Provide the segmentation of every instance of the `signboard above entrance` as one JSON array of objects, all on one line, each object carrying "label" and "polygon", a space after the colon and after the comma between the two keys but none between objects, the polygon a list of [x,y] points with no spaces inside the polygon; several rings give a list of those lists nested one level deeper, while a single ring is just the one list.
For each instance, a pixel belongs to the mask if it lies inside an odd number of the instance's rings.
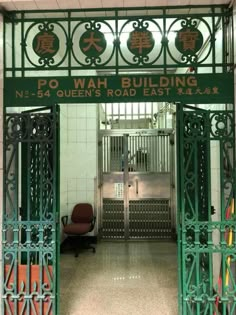
[{"label": "signboard above entrance", "polygon": [[152,75],[131,75],[109,76],[54,77],[46,77],[38,78],[34,77],[26,78],[5,78],[5,103],[7,107],[16,106],[28,106],[47,105],[55,103],[100,103],[123,102],[183,102],[189,104],[234,103],[233,78],[233,73],[228,73],[224,74],[214,74]]}]

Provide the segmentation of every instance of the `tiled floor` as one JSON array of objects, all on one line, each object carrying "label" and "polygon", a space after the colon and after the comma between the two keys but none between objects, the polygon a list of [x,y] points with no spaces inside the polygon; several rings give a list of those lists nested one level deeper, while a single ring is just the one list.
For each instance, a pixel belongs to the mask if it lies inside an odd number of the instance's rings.
[{"label": "tiled floor", "polygon": [[102,242],[97,245],[97,251],[95,255],[90,251],[83,251],[78,258],[74,258],[73,253],[64,253],[61,257],[61,300],[60,298],[61,315],[177,315],[177,247],[175,243],[145,242]]}]

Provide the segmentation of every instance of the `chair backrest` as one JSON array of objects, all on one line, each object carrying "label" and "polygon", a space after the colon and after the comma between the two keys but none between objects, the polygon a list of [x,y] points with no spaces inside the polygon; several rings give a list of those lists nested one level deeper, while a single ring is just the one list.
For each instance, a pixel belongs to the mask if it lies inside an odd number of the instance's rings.
[{"label": "chair backrest", "polygon": [[80,203],[75,205],[72,212],[71,219],[73,223],[89,223],[92,221],[93,217],[93,208],[91,204],[87,203]]}]

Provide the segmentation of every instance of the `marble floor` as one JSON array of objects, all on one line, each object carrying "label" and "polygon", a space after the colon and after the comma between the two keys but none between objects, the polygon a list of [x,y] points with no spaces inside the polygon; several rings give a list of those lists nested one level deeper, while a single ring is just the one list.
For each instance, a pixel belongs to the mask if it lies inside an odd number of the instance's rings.
[{"label": "marble floor", "polygon": [[177,315],[177,246],[175,243],[163,242],[144,242],[101,242],[97,244],[97,251],[94,255],[91,251],[83,251],[78,258],[74,257],[72,252],[61,254],[61,294],[60,303],[61,315]]}]

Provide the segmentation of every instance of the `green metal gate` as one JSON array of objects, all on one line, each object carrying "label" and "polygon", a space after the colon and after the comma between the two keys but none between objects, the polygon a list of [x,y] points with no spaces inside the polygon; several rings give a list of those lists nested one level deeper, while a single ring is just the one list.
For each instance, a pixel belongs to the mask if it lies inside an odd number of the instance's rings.
[{"label": "green metal gate", "polygon": [[[236,229],[234,213],[235,175],[235,148],[234,111],[229,110],[219,111],[209,111],[178,104],[177,120],[178,126],[178,158],[178,193],[179,259],[179,314],[187,315],[218,315],[235,314],[236,306],[235,263],[236,258],[235,251],[235,235]],[[217,157],[214,152],[219,152],[218,174],[220,178],[219,192],[220,204],[220,209],[214,209],[212,203],[213,189],[216,184],[213,180],[214,170],[211,165]]]},{"label": "green metal gate", "polygon": [[[223,5],[211,6],[190,6],[131,8],[76,10],[27,11],[4,12],[4,109],[26,106],[45,106],[57,103],[63,104],[126,102],[184,102],[190,104],[234,104],[233,71],[234,67],[233,36],[233,9]],[[233,200],[235,180],[235,137],[233,108],[220,111],[186,110],[178,105],[178,171],[179,283],[180,301],[179,314],[232,315],[236,312],[236,289],[233,272],[236,244]],[[50,314],[57,315],[58,273],[57,258],[59,237],[57,229],[58,211],[58,138],[57,133],[58,119],[55,108],[50,112],[37,111],[18,114],[5,114],[4,164],[3,251],[2,271],[4,276],[2,309],[4,314]],[[220,187],[218,188],[221,206],[217,211],[218,217],[212,214],[212,188],[215,184],[212,180],[212,158],[220,155],[219,166]],[[211,145],[217,142],[218,154],[213,155]],[[221,262],[221,269],[217,272],[215,261]]]},{"label": "green metal gate", "polygon": [[59,129],[59,114],[57,106],[18,113],[6,113],[4,121],[4,192],[3,237],[3,302],[2,306],[4,315],[38,314],[59,314],[57,303],[57,297],[59,288],[58,259],[58,233],[59,201],[58,187],[59,177],[59,167],[58,163],[59,141],[58,133]]}]

